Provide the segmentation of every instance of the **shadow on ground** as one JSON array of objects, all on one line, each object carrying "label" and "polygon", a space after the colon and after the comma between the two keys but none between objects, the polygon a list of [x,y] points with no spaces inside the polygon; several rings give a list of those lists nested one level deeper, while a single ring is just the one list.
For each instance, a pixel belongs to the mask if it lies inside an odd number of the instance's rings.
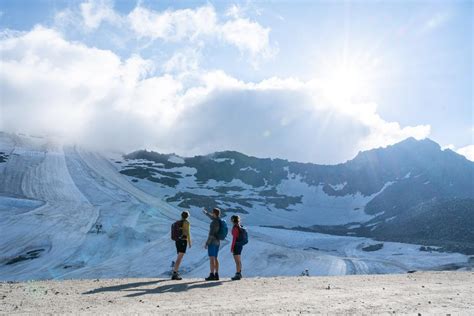
[{"label": "shadow on ground", "polygon": [[226,281],[209,282],[207,281],[196,281],[175,283],[167,284],[153,288],[145,289],[139,288],[141,287],[160,283],[165,282],[174,282],[169,280],[154,280],[156,281],[141,282],[137,282],[106,287],[102,287],[82,293],[86,295],[99,293],[104,292],[119,292],[123,291],[130,292],[134,292],[127,295],[124,297],[135,297],[150,294],[156,294],[172,292],[182,292],[194,289],[209,288],[221,285]]}]

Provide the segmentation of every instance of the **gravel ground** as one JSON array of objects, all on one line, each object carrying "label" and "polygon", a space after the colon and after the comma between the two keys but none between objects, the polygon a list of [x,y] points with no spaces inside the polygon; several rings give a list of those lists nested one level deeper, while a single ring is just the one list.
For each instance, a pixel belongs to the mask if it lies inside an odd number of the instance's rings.
[{"label": "gravel ground", "polygon": [[379,314],[474,314],[474,272],[419,272],[411,274],[389,275],[364,275],[317,277],[292,277],[250,278],[239,281],[231,281],[226,278],[219,281],[207,282],[202,279],[184,279],[180,281],[172,281],[165,279],[134,279],[35,281],[16,283],[0,282],[0,314],[148,314],[300,314],[336,313]]}]

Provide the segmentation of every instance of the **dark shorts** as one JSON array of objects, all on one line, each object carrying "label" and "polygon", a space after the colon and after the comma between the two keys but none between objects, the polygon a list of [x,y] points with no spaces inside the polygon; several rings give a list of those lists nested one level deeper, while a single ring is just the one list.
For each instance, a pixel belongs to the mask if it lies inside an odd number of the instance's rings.
[{"label": "dark shorts", "polygon": [[219,245],[215,245],[211,244],[209,245],[208,246],[208,256],[211,257],[217,257],[218,255],[219,249]]},{"label": "dark shorts", "polygon": [[177,253],[186,253],[187,245],[187,240],[178,240],[177,239],[176,244]]},{"label": "dark shorts", "polygon": [[243,247],[242,245],[234,245],[233,254],[234,255],[241,255],[241,254]]}]

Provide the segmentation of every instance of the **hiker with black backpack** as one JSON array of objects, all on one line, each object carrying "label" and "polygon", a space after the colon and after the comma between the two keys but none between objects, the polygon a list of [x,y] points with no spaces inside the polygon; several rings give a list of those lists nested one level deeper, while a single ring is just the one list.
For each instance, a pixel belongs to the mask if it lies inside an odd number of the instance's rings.
[{"label": "hiker with black backpack", "polygon": [[189,249],[192,246],[190,230],[190,224],[188,220],[189,216],[190,215],[188,211],[183,211],[181,214],[181,219],[173,223],[171,227],[171,239],[175,241],[176,248],[177,252],[177,258],[173,268],[172,276],[172,280],[182,280],[182,278],[179,274],[179,267],[181,263],[183,257],[186,252],[186,249],[189,244]]},{"label": "hiker with black backpack", "polygon": [[233,255],[236,266],[236,272],[235,276],[230,279],[234,280],[240,280],[242,277],[241,271],[242,269],[241,255],[242,251],[244,245],[248,243],[248,235],[246,230],[240,223],[240,217],[237,215],[233,215],[231,218],[231,222],[233,223],[232,234],[233,238],[231,246],[231,252]]},{"label": "hiker with black backpack", "polygon": [[218,254],[221,240],[224,240],[227,234],[227,226],[225,221],[221,220],[220,217],[221,212],[219,208],[214,208],[211,213],[204,209],[203,208],[203,213],[211,219],[210,228],[208,238],[206,242],[204,247],[208,250],[208,254],[210,261],[210,272],[209,276],[205,279],[206,281],[219,280],[219,267]]}]

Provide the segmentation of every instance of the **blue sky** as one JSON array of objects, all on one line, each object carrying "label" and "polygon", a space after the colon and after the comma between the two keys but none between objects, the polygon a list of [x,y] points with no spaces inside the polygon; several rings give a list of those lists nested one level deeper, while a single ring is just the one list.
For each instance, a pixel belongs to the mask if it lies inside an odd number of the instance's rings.
[{"label": "blue sky", "polygon": [[[61,90],[69,93],[49,92],[50,105],[28,103],[24,108],[34,113],[66,113],[71,121],[64,126],[62,118],[52,115],[33,127],[27,119],[13,126],[3,121],[2,129],[57,134],[79,141],[90,140],[88,124],[107,126],[106,118],[114,118],[116,123],[105,129],[91,129],[103,136],[102,142],[109,144],[108,137],[119,132],[113,127],[141,122],[136,135],[123,134],[124,150],[145,147],[185,154],[203,153],[216,150],[233,149],[260,156],[279,156],[295,160],[334,163],[349,159],[360,150],[387,145],[409,136],[419,138],[428,137],[467,156],[474,156],[473,79],[473,3],[468,1],[228,1],[22,1],[4,0],[0,3],[0,29],[2,33],[2,62],[10,71],[28,64],[30,55],[36,56],[25,81],[13,80],[5,70],[3,77],[3,112],[6,118],[16,119],[26,95],[36,93],[37,88],[53,79],[39,76],[46,64],[80,78]],[[94,66],[108,63],[98,51],[111,53],[109,71],[117,73],[117,77],[104,77],[95,84],[86,78],[95,76]],[[73,56],[80,52],[80,58],[60,62],[47,56],[48,46],[44,41],[50,41]],[[214,130],[226,127],[220,123],[230,119],[234,122],[220,137],[215,135]],[[89,91],[90,100],[77,96],[77,91]],[[128,78],[122,73],[126,67],[135,74]],[[69,110],[64,108],[64,103],[81,105]],[[229,99],[244,102],[228,106]],[[126,91],[118,100],[117,91]],[[126,87],[116,87],[117,79]],[[252,112],[260,115],[248,120]],[[64,81],[59,77],[57,87]],[[106,92],[97,94],[99,88]]]}]

